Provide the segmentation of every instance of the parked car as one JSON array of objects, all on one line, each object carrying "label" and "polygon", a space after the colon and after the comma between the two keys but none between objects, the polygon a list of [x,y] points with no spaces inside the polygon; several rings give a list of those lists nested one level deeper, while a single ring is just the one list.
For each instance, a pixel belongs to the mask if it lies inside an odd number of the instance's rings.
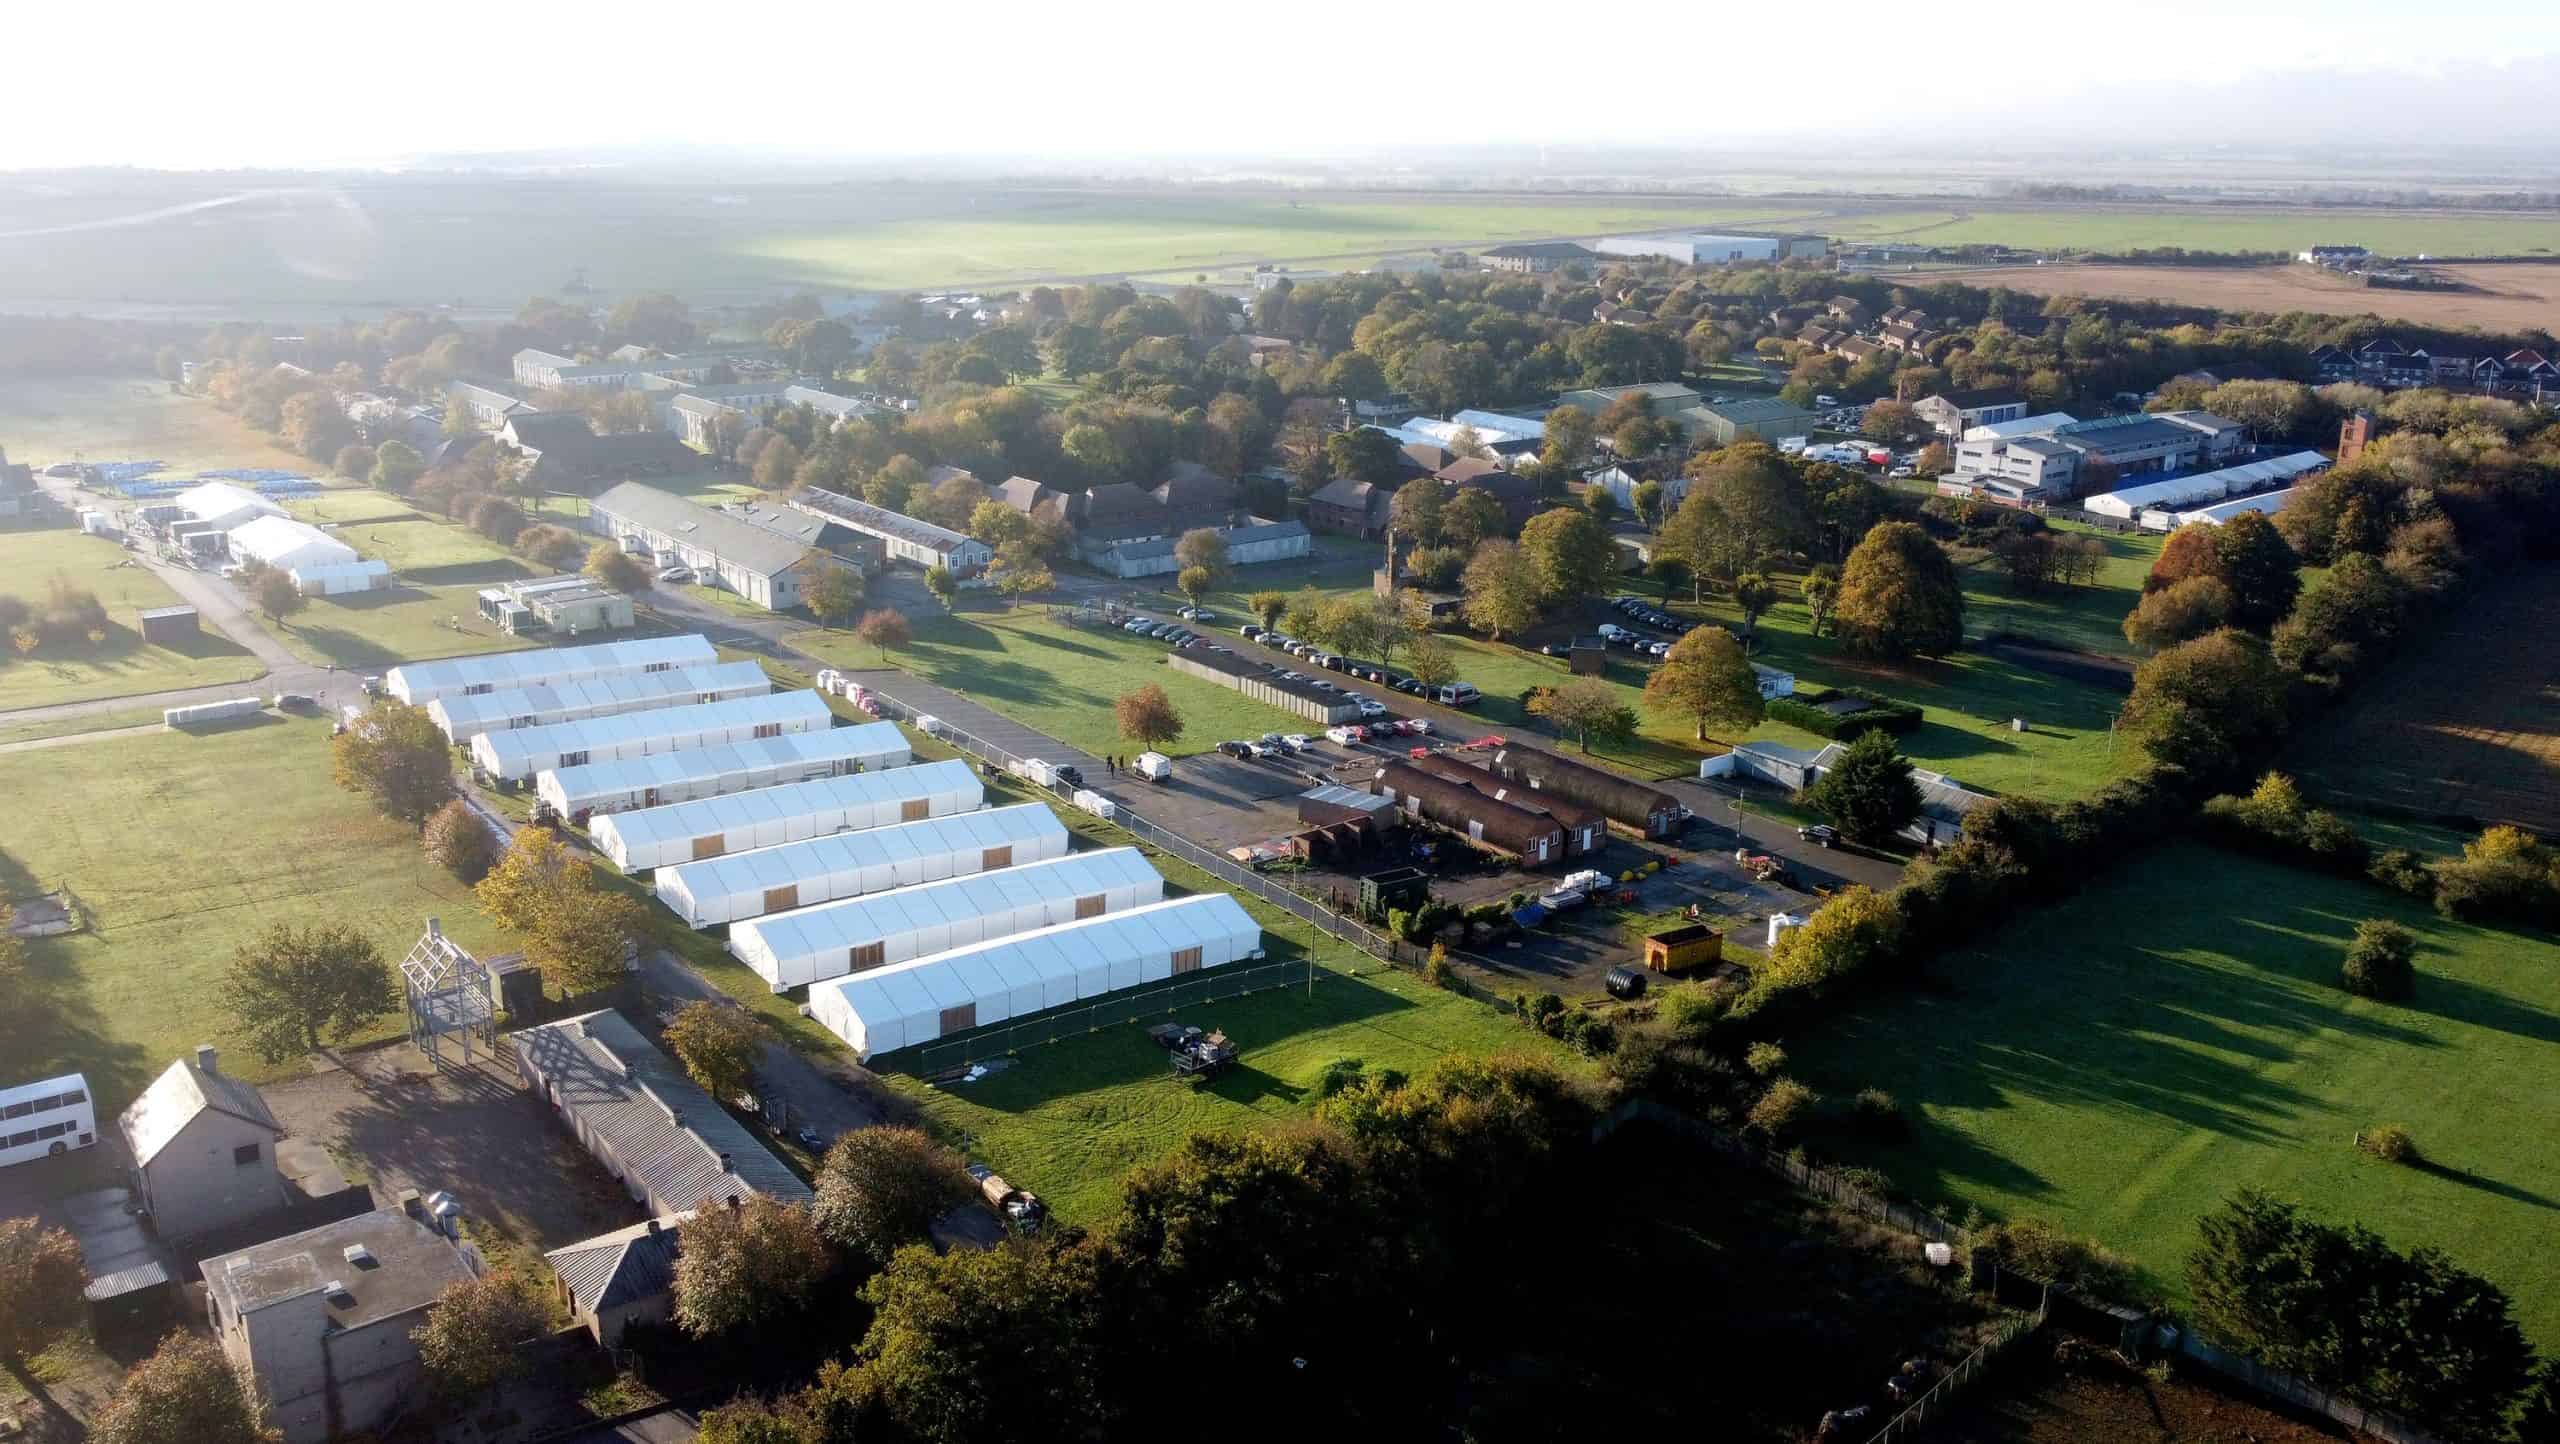
[{"label": "parked car", "polygon": [[1841,838],[1835,828],[1824,823],[1798,827],[1797,832],[1799,839],[1813,842],[1826,849],[1835,846]]},{"label": "parked car", "polygon": [[1656,641],[1648,644],[1645,649],[1648,654],[1657,658],[1666,657],[1670,648],[1670,643]]},{"label": "parked car", "polygon": [[1195,607],[1185,614],[1187,619],[1202,624],[1208,624],[1216,622],[1217,614],[1211,609]]},{"label": "parked car", "polygon": [[661,570],[656,579],[662,582],[681,584],[690,583],[697,581],[697,575],[691,568],[683,566],[675,566]]},{"label": "parked car", "polygon": [[1306,751],[1313,746],[1313,740],[1309,735],[1301,733],[1284,734],[1280,739],[1282,744],[1290,753],[1298,753]]},{"label": "parked car", "polygon": [[1155,624],[1149,618],[1142,616],[1134,616],[1121,624],[1124,631],[1132,633],[1140,633]]},{"label": "parked car", "polygon": [[1249,623],[1241,625],[1238,629],[1238,634],[1250,640],[1259,640],[1268,635],[1265,629],[1257,624]]},{"label": "parked car", "polygon": [[1570,655],[1570,648],[1561,644],[1551,644],[1544,645],[1539,649],[1541,654],[1553,658],[1564,658]]},{"label": "parked car", "polygon": [[1384,705],[1373,699],[1362,697],[1357,699],[1358,710],[1364,719],[1372,719],[1386,716],[1387,710]]},{"label": "parked car", "polygon": [[1900,463],[1892,467],[1889,473],[1890,477],[1896,479],[1916,478],[1916,467],[1909,463]]},{"label": "parked car", "polygon": [[1337,724],[1326,729],[1326,738],[1338,744],[1346,745],[1366,740],[1370,730],[1362,724]]},{"label": "parked car", "polygon": [[1261,746],[1271,749],[1278,749],[1283,743],[1283,735],[1275,732],[1269,732],[1262,735],[1258,740]]},{"label": "parked car", "polygon": [[1248,758],[1253,755],[1250,744],[1235,740],[1219,741],[1215,750],[1222,755],[1237,758]]},{"label": "parked car", "polygon": [[1256,759],[1266,759],[1277,755],[1279,750],[1277,744],[1265,744],[1258,741],[1244,744],[1250,757]]},{"label": "parked car", "polygon": [[1455,708],[1465,708],[1475,706],[1481,699],[1481,694],[1473,684],[1461,681],[1444,685],[1434,690],[1433,699],[1443,705]]},{"label": "parked car", "polygon": [[1429,689],[1418,679],[1407,678],[1394,683],[1394,690],[1416,696],[1424,696]]},{"label": "parked car", "polygon": [[1403,719],[1400,725],[1400,730],[1407,735],[1431,735],[1433,728],[1428,718],[1417,718]]},{"label": "parked car", "polygon": [[1072,789],[1080,789],[1086,786],[1085,780],[1079,769],[1072,765],[1058,765],[1051,770],[1057,781]]}]

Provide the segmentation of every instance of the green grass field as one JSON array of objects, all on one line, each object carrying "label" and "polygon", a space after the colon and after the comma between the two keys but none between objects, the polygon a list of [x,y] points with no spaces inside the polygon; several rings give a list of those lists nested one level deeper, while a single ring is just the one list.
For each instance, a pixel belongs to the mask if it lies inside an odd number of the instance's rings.
[{"label": "green grass field", "polygon": [[110,378],[84,376],[53,379],[0,379],[0,447],[15,461],[45,465],[64,460],[162,460],[169,464],[167,475],[181,476],[204,468],[269,467],[317,475],[321,468],[204,400],[175,394],[165,382],[131,376]]},{"label": "green grass field", "polygon": [[[1909,1142],[1883,1147],[1825,1134],[1820,1145],[1884,1169],[1904,1191],[1953,1215],[1974,1204],[1998,1216],[2047,1216],[2124,1252],[2177,1293],[2196,1218],[2244,1184],[2304,1202],[2328,1219],[2361,1221],[2402,1247],[2431,1243],[2505,1287],[2543,1348],[2560,1347],[2560,1256],[2548,1244],[2560,1200],[2560,1152],[2546,1143],[2560,1119],[2560,979],[2549,940],[2447,923],[2373,887],[2184,845],[2143,856],[2068,904],[2027,915],[1986,944],[1936,964],[1943,986],[1882,992],[1872,1006],[1788,1043],[1800,1074],[1836,1102],[1869,1085],[1895,1093],[1917,1124]],[[2407,1006],[2354,999],[2335,985],[2339,956],[2356,921],[2390,916],[2420,936],[2418,993]],[[2383,1165],[2352,1147],[2356,1130],[2387,1121],[2410,1126],[2427,1165]]]},{"label": "green grass field", "polygon": [[[225,1042],[233,1027],[218,1002],[218,981],[236,946],[269,923],[345,923],[364,931],[395,965],[433,914],[465,947],[488,948],[500,939],[460,884],[425,861],[412,832],[330,782],[326,721],[268,717],[217,732],[126,737],[0,756],[0,795],[10,799],[0,841],[9,893],[68,884],[95,916],[90,933],[31,942],[30,996],[9,1001],[29,1019],[26,1041],[12,1053],[13,1072],[26,1077],[75,1068],[88,1072],[103,1108],[118,1107],[173,1058],[198,1041]],[[234,1046],[228,1066],[261,1081],[293,1070],[264,1065]],[[396,1034],[397,1014],[380,1018],[364,1037]]]},{"label": "green grass field", "polygon": [[306,519],[336,527],[336,534],[366,557],[389,561],[399,585],[380,592],[313,598],[307,607],[271,629],[287,647],[307,660],[344,667],[377,668],[403,661],[518,649],[533,642],[502,634],[478,615],[476,593],[482,586],[537,575],[537,567],[462,526],[418,512],[397,498],[369,490],[343,489],[290,501],[287,508]]},{"label": "green grass field", "polygon": [[110,617],[105,641],[73,651],[30,656],[0,655],[0,711],[246,680],[263,675],[265,667],[257,658],[218,631],[206,626],[191,642],[176,647],[145,644],[137,633],[139,610],[181,602],[168,585],[136,563],[118,544],[65,529],[0,533],[0,589],[40,606],[48,583],[57,575],[97,595]]},{"label": "green grass field", "polygon": [[2002,244],[2023,248],[2089,250],[2110,253],[2165,247],[2210,251],[2294,252],[2304,247],[2313,232],[2353,231],[2360,243],[2387,254],[2488,255],[2560,250],[2560,224],[2546,216],[2348,212],[2328,214],[2249,209],[2128,206],[2048,209],[1924,208],[1873,212],[1807,222],[1805,229],[1850,239],[1901,240],[1933,245]]}]

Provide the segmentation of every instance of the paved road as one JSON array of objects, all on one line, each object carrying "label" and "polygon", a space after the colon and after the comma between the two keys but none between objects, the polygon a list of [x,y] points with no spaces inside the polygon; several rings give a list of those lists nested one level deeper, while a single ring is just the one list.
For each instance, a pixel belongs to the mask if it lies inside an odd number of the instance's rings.
[{"label": "paved road", "polygon": [[[782,1043],[768,1043],[757,1071],[759,1083],[767,1095],[780,1098],[790,1110],[792,1126],[811,1125],[828,1141],[851,1131],[888,1122],[887,1114],[872,1103],[858,1070],[831,1071]],[[645,986],[663,997],[727,1002],[725,996],[677,954],[655,948],[642,956],[640,971]]]}]

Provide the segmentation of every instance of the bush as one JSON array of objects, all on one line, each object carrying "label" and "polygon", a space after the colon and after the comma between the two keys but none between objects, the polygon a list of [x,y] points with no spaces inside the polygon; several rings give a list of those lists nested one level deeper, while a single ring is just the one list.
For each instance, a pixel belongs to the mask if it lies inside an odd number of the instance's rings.
[{"label": "bush", "polygon": [[2200,816],[2208,836],[2224,845],[2349,877],[2365,874],[2369,860],[2368,846],[2349,824],[2332,812],[2310,808],[2290,778],[2273,772],[2266,774],[2247,797],[2226,794],[2207,799]]},{"label": "bush", "polygon": [[1879,1138],[1894,1138],[1902,1136],[1908,1129],[1908,1121],[1894,1095],[1884,1090],[1872,1087],[1859,1091],[1853,1102],[1853,1119],[1862,1131]]},{"label": "bush", "polygon": [[1747,1116],[1748,1126],[1774,1142],[1790,1135],[1819,1102],[1819,1095],[1800,1082],[1780,1076],[1773,1081],[1752,1106]]},{"label": "bush", "polygon": [[1744,1055],[1745,1065],[1754,1073],[1765,1077],[1782,1073],[1789,1058],[1782,1046],[1773,1042],[1761,1041],[1750,1045]]},{"label": "bush", "polygon": [[[1824,737],[1845,741],[1874,730],[1900,735],[1916,730],[1923,722],[1922,709],[1862,688],[1842,687],[1800,696],[1774,699],[1766,703],[1766,719],[1784,722]],[[1844,697],[1856,699],[1869,704],[1858,710],[1838,715],[1823,709],[1822,704]]]},{"label": "bush", "polygon": [[1729,1000],[1724,993],[1700,983],[1675,983],[1656,992],[1655,1015],[1677,1037],[1695,1037],[1704,1035],[1729,1010]]},{"label": "bush", "polygon": [[2438,863],[2433,872],[2435,909],[2444,917],[2468,921],[2512,921],[2546,928],[2560,926],[2560,889],[2547,866],[2527,857],[2491,855]]},{"label": "bush", "polygon": [[2342,985],[2359,996],[2390,1001],[2403,1001],[2414,993],[2414,937],[2404,926],[2377,918],[2359,923],[2341,966]]},{"label": "bush", "polygon": [[428,818],[421,835],[422,848],[429,859],[466,883],[476,883],[496,865],[502,849],[494,832],[464,800],[455,797]]},{"label": "bush", "polygon": [[1455,991],[1458,980],[1454,968],[1448,961],[1445,948],[1435,945],[1426,962],[1423,974],[1425,980],[1433,986]]},{"label": "bush", "polygon": [[1326,1063],[1316,1079],[1315,1092],[1319,1098],[1333,1098],[1364,1081],[1365,1073],[1363,1060],[1356,1058],[1337,1058]]},{"label": "bush", "polygon": [[2005,1267],[2030,1277],[2097,1298],[2138,1304],[2146,1301],[2153,1292],[2131,1264],[2092,1240],[2074,1237],[2050,1222],[2033,1218],[2023,1218],[1977,1231],[1972,1242],[1991,1253]]},{"label": "bush", "polygon": [[2359,1132],[2355,1139],[2357,1147],[2369,1155],[2387,1162],[2413,1165],[2421,1161],[2413,1136],[2407,1127],[2393,1122],[2373,1126]]},{"label": "bush", "polygon": [[2435,895],[2436,879],[2423,855],[2407,848],[2391,848],[2376,854],[2368,865],[2367,875],[2370,880],[2388,889],[2422,901],[2431,901]]},{"label": "bush", "polygon": [[590,544],[590,540],[557,525],[543,524],[528,527],[517,535],[513,544],[520,553],[545,566],[561,571],[575,571],[585,562]]}]

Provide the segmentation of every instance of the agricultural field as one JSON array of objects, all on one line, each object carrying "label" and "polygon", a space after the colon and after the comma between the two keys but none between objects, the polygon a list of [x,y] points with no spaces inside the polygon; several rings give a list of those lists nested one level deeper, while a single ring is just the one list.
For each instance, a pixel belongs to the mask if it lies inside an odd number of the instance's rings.
[{"label": "agricultural field", "polygon": [[2550,642],[2551,618],[2560,612],[2560,567],[2547,564],[2515,572],[2476,590],[2395,663],[2381,685],[2366,685],[2343,708],[2310,729],[2290,756],[2306,781],[2325,801],[2428,818],[2518,825],[2549,836],[2560,833],[2560,663]]},{"label": "agricultural field", "polygon": [[1845,207],[1835,214],[1803,218],[1801,228],[1851,240],[1900,240],[1931,245],[2002,244],[2025,249],[2121,253],[2164,246],[2215,252],[2295,252],[2314,242],[2344,235],[2383,254],[2513,255],[2560,252],[2560,219],[2551,216],[2429,211],[2336,210],[2312,208],[2073,203],[1950,208],[1882,204],[1881,208]]},{"label": "agricultural field", "polygon": [[2363,287],[2333,274],[2298,265],[2229,268],[2093,265],[2024,266],[1938,271],[1925,279],[2007,288],[2042,296],[2071,295],[2169,303],[2242,312],[2282,313],[2296,311],[2379,316],[2389,320],[2449,328],[2471,327],[2501,335],[2531,330],[2560,335],[2560,263],[2439,267],[2475,290],[2421,291]]},{"label": "agricultural field", "polygon": [[0,378],[0,447],[14,461],[45,465],[64,460],[162,460],[169,464],[167,475],[181,476],[203,469],[262,467],[317,474],[321,468],[209,402],[175,393],[167,383],[150,378],[128,377]]},{"label": "agricultural field", "polygon": [[65,529],[0,533],[0,590],[40,606],[47,585],[56,575],[96,595],[108,611],[107,639],[74,654],[0,657],[0,711],[246,680],[265,674],[266,666],[234,641],[207,625],[190,641],[177,647],[145,644],[137,632],[139,610],[182,602],[170,586],[136,563],[118,544]]},{"label": "agricultural field", "polygon": [[[269,923],[345,923],[364,931],[395,964],[432,914],[466,947],[493,949],[501,935],[477,910],[467,888],[424,860],[413,833],[329,781],[327,721],[267,716],[210,733],[141,735],[0,755],[0,795],[12,799],[0,850],[6,892],[16,895],[68,884],[94,919],[88,933],[30,942],[29,986],[40,1000],[14,999],[11,1011],[30,1021],[12,1054],[26,1076],[77,1068],[89,1073],[103,1110],[120,1107],[168,1061],[199,1041],[224,1042],[230,1025],[218,1002],[219,979],[235,947]],[[295,1065],[268,1066],[234,1045],[225,1065],[262,1082],[298,1071]],[[383,1038],[401,1031],[396,1013],[377,1020],[362,1037]]]},{"label": "agricultural field", "polygon": [[[1952,1217],[1976,1206],[1997,1217],[2045,1217],[2124,1253],[2178,1300],[2196,1219],[2243,1185],[2301,1201],[2331,1220],[2360,1220],[2399,1246],[2433,1245],[2505,1287],[2541,1348],[2560,1348],[2560,1258],[2548,1246],[2550,1210],[2560,1207],[2560,1153],[2538,1144],[2560,1120],[2560,985],[2548,940],[2447,922],[2374,886],[2183,844],[2142,855],[2068,904],[2027,914],[1984,945],[1938,961],[1932,987],[1896,991],[1790,1045],[1797,1074],[1834,1101],[1871,1086],[1893,1093],[1914,1125],[1908,1140],[1890,1144],[1824,1131],[1815,1146],[1884,1171],[1902,1191]],[[2419,936],[2417,994],[2405,1006],[2352,998],[2335,983],[2341,951],[2359,919],[2390,917]],[[2411,1128],[2425,1163],[2385,1165],[2354,1148],[2357,1130],[2391,1121]]]}]

